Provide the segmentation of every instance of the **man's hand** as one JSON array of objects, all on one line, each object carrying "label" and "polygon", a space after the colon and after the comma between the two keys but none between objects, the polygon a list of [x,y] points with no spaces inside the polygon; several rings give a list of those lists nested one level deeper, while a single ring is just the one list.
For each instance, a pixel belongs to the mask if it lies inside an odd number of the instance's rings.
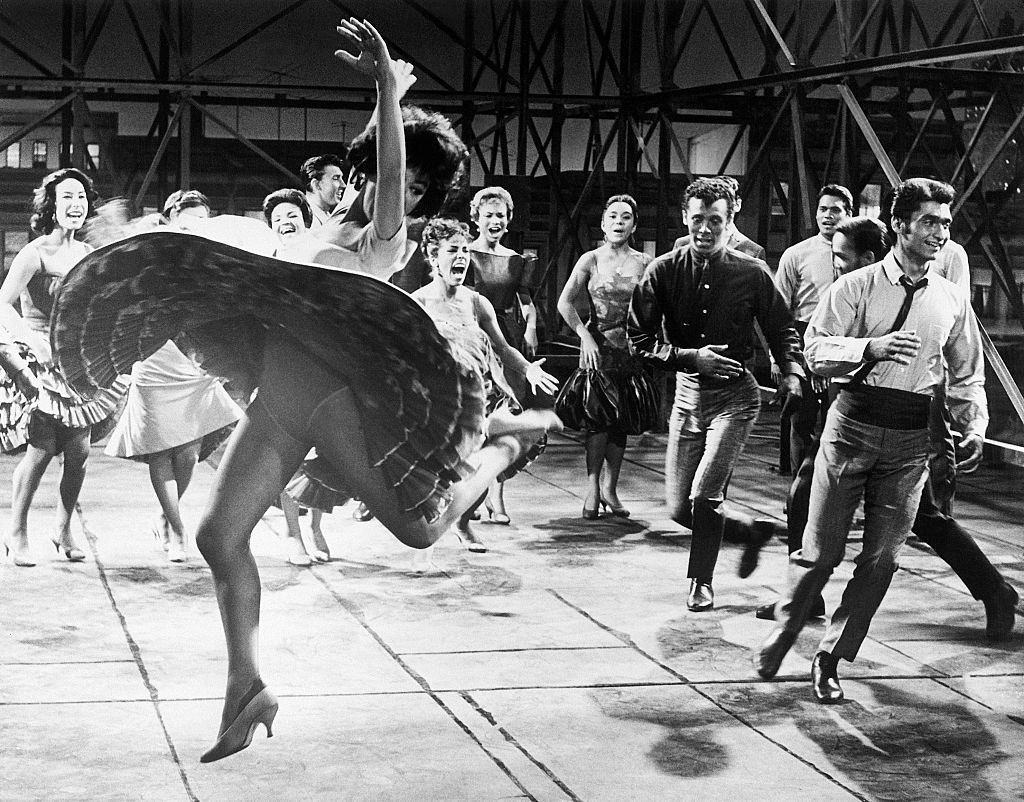
[{"label": "man's hand", "polygon": [[697,351],[696,360],[697,371],[702,375],[719,379],[730,379],[740,375],[743,371],[742,364],[721,354],[728,349],[728,345],[709,345],[701,348]]},{"label": "man's hand", "polygon": [[802,385],[799,377],[794,374],[786,374],[780,378],[777,390],[774,397],[773,402],[782,404],[785,411],[787,405],[791,404],[803,397],[802,389]]},{"label": "man's hand", "polygon": [[395,59],[391,61],[391,69],[396,81],[398,99],[401,100],[416,81],[417,77],[413,72],[413,66],[404,60],[400,59]]},{"label": "man's hand", "polygon": [[956,468],[958,473],[969,473],[977,469],[982,458],[984,441],[982,436],[978,434],[968,434],[957,445],[957,451]]},{"label": "man's hand", "polygon": [[869,341],[864,353],[866,361],[892,361],[905,365],[918,355],[921,347],[921,339],[914,331],[896,331],[881,337],[873,338]]}]

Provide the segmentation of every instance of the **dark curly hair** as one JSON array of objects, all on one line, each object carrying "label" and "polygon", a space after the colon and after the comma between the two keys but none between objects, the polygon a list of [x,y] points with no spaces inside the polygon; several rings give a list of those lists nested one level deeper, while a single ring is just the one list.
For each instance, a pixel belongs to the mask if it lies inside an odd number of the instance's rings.
[{"label": "dark curly hair", "polygon": [[267,224],[271,226],[271,218],[273,210],[282,203],[292,203],[300,209],[305,224],[308,229],[312,223],[312,213],[310,205],[304,194],[298,190],[290,188],[283,188],[267,195],[263,201],[262,208]]},{"label": "dark curly hair", "polygon": [[427,222],[422,231],[420,245],[422,252],[429,258],[435,256],[442,241],[461,235],[469,241],[470,235],[468,224],[451,218],[439,217],[434,217]]},{"label": "dark curly hair", "polygon": [[33,231],[42,234],[49,234],[55,229],[56,185],[67,179],[74,179],[80,182],[85,190],[87,202],[86,219],[94,215],[98,195],[94,189],[92,180],[83,172],[75,168],[62,168],[47,175],[34,191],[30,225]]},{"label": "dark curly hair", "polygon": [[897,218],[905,223],[909,222],[913,214],[924,202],[933,201],[940,203],[951,204],[955,197],[955,190],[950,184],[940,181],[924,178],[909,178],[894,188],[890,217],[894,222]]},{"label": "dark curly hair", "polygon": [[731,184],[721,178],[701,178],[692,182],[685,188],[681,203],[682,208],[685,213],[691,198],[697,198],[709,206],[715,202],[724,199],[727,204],[728,213],[730,217],[734,214],[736,207],[736,194]]},{"label": "dark curly hair", "polygon": [[[428,188],[413,213],[419,217],[431,217],[440,210],[453,192],[463,186],[464,165],[467,159],[468,151],[447,118],[436,112],[429,112],[415,106],[404,105],[402,111],[406,150],[406,167],[421,171],[428,180]],[[377,171],[376,154],[377,126],[375,120],[352,141],[347,155],[353,172],[367,176],[375,176]]]}]

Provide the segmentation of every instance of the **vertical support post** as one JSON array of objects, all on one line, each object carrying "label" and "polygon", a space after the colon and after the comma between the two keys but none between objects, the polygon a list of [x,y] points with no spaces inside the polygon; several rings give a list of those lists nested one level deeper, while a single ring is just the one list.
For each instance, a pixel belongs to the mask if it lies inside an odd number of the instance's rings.
[{"label": "vertical support post", "polygon": [[528,175],[527,162],[528,132],[529,98],[530,70],[530,0],[520,0],[519,4],[520,24],[520,51],[519,56],[520,78],[518,129],[516,164],[516,174],[520,176]]},{"label": "vertical support post", "polygon": [[[191,104],[186,101],[187,94],[183,92],[181,101],[183,106],[179,122],[179,156],[178,189],[191,189],[191,166],[193,127],[193,112]],[[178,35],[179,47],[178,62],[180,79],[185,80],[191,70],[193,39],[193,0],[178,0]]]},{"label": "vertical support post", "polygon": [[[565,114],[564,104],[554,104],[552,109],[550,143],[550,163],[553,174],[548,176],[549,196],[549,223],[545,261],[551,260],[556,253],[559,239],[568,222],[562,220],[559,201],[559,184],[557,180],[562,168],[563,125]],[[567,281],[568,262],[560,256],[555,270],[548,270],[545,291],[545,303],[544,315],[548,340],[558,330],[559,322],[557,310],[557,301],[560,288]],[[555,93],[561,95],[564,89],[565,43],[564,26],[559,25],[555,31],[553,42],[552,86]],[[568,0],[558,0],[563,7]]]},{"label": "vertical support post", "polygon": [[[463,71],[462,84],[463,92],[467,94],[474,90],[473,71],[473,53],[475,37],[475,29],[474,2],[466,2],[464,6],[463,35],[465,44],[463,52]],[[466,99],[462,104],[461,123],[461,137],[466,146],[472,148],[471,140],[475,139],[473,132],[473,122],[474,104]],[[467,166],[470,171],[468,179],[472,181],[472,158],[470,158]]]}]

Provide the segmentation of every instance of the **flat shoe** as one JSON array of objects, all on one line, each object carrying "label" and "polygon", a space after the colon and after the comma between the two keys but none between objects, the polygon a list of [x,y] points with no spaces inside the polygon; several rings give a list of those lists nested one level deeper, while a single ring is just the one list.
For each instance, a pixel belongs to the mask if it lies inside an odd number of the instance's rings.
[{"label": "flat shoe", "polygon": [[987,618],[986,634],[989,640],[993,642],[1005,641],[1010,638],[1015,623],[1016,607],[1019,598],[1017,593],[1005,580],[984,602]]},{"label": "flat shoe", "polygon": [[687,600],[687,607],[690,611],[697,612],[703,612],[713,609],[714,605],[714,594],[713,589],[710,583],[703,583],[693,578]]},{"label": "flat shoe", "polygon": [[837,672],[838,661],[828,652],[820,651],[814,657],[811,670],[812,686],[814,697],[820,704],[836,704],[844,700],[844,693],[839,683]]}]

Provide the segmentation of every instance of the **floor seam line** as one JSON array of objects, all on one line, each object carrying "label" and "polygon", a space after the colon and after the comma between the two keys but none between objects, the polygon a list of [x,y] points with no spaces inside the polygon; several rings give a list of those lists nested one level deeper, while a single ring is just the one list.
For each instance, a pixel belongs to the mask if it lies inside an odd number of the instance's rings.
[{"label": "floor seam line", "polygon": [[199,802],[199,798],[193,790],[175,745],[168,730],[161,711],[159,693],[151,680],[143,659],[141,649],[130,632],[126,619],[115,598],[97,549],[97,538],[88,526],[80,503],[77,507],[82,528],[88,543],[99,578],[111,606],[118,620],[137,669],[150,698],[154,711],[182,783],[190,802]]}]

